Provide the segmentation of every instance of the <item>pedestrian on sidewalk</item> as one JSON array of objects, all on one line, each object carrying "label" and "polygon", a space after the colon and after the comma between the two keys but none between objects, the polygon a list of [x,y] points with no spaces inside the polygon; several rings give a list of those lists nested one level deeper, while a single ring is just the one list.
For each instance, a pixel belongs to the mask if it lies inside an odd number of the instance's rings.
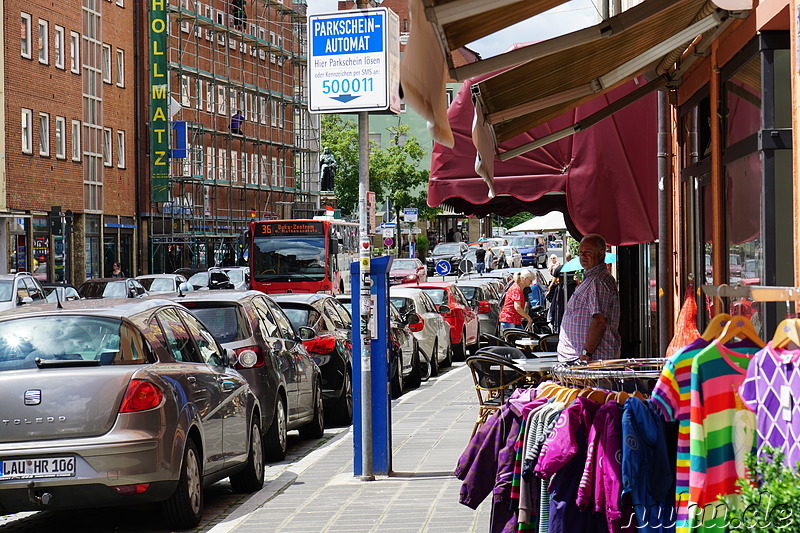
[{"label": "pedestrian on sidewalk", "polygon": [[516,328],[522,328],[522,323],[523,319],[527,320],[530,325],[532,317],[525,311],[526,299],[523,291],[530,286],[535,277],[534,273],[528,269],[524,269],[514,275],[513,281],[506,293],[499,319],[501,330]]},{"label": "pedestrian on sidewalk", "polygon": [[576,289],[572,297],[567,303],[561,325],[557,351],[561,362],[580,360],[587,363],[595,359],[619,359],[621,343],[619,332],[620,308],[619,296],[616,283],[605,264],[606,244],[604,238],[596,234],[588,234],[582,239],[579,248],[580,263],[584,270],[584,279]]},{"label": "pedestrian on sidewalk", "polygon": [[481,274],[485,272],[486,262],[485,264],[486,251],[483,247],[483,244],[479,244],[476,253],[476,271]]}]

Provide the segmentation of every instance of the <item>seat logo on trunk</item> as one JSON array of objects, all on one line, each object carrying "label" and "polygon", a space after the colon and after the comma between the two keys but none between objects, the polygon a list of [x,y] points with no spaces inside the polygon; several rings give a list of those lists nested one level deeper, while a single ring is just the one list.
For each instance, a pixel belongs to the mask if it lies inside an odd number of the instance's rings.
[{"label": "seat logo on trunk", "polygon": [[41,402],[41,390],[34,389],[32,390],[25,391],[24,396],[24,405],[39,405]]}]

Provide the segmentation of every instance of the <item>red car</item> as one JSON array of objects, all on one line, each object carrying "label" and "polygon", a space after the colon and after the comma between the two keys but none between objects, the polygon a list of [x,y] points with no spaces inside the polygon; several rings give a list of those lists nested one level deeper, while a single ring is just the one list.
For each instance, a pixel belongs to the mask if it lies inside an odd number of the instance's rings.
[{"label": "red car", "polygon": [[470,306],[467,299],[454,282],[426,282],[424,283],[410,283],[398,285],[398,287],[412,287],[424,290],[431,298],[446,321],[450,326],[450,333],[454,356],[458,358],[465,358],[468,349],[471,353],[479,348],[479,318]]},{"label": "red car", "polygon": [[407,283],[426,282],[428,278],[426,268],[422,261],[416,258],[397,258],[392,261],[392,265],[389,273],[390,283],[392,285]]}]

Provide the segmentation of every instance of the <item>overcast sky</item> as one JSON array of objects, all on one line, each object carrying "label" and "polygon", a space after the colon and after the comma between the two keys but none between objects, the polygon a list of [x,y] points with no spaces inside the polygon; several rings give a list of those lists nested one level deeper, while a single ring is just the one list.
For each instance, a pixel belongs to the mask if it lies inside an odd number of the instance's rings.
[{"label": "overcast sky", "polygon": [[[468,45],[472,49],[480,53],[482,57],[487,58],[501,53],[515,43],[545,40],[550,38],[596,24],[598,20],[598,11],[592,0],[572,0],[545,13],[475,42]],[[333,12],[337,10],[337,0],[307,0],[309,14],[318,13]]]}]

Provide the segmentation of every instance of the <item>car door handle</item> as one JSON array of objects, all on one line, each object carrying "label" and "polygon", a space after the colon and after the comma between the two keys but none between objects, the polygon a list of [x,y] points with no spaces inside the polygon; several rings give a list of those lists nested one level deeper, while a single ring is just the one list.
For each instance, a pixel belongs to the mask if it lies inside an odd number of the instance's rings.
[{"label": "car door handle", "polygon": [[188,376],[187,379],[187,380],[190,384],[195,385],[197,380],[196,379],[196,378],[192,376]]},{"label": "car door handle", "polygon": [[232,380],[226,379],[220,379],[218,382],[221,390],[224,392],[230,392],[234,391],[236,387],[236,383]]}]

